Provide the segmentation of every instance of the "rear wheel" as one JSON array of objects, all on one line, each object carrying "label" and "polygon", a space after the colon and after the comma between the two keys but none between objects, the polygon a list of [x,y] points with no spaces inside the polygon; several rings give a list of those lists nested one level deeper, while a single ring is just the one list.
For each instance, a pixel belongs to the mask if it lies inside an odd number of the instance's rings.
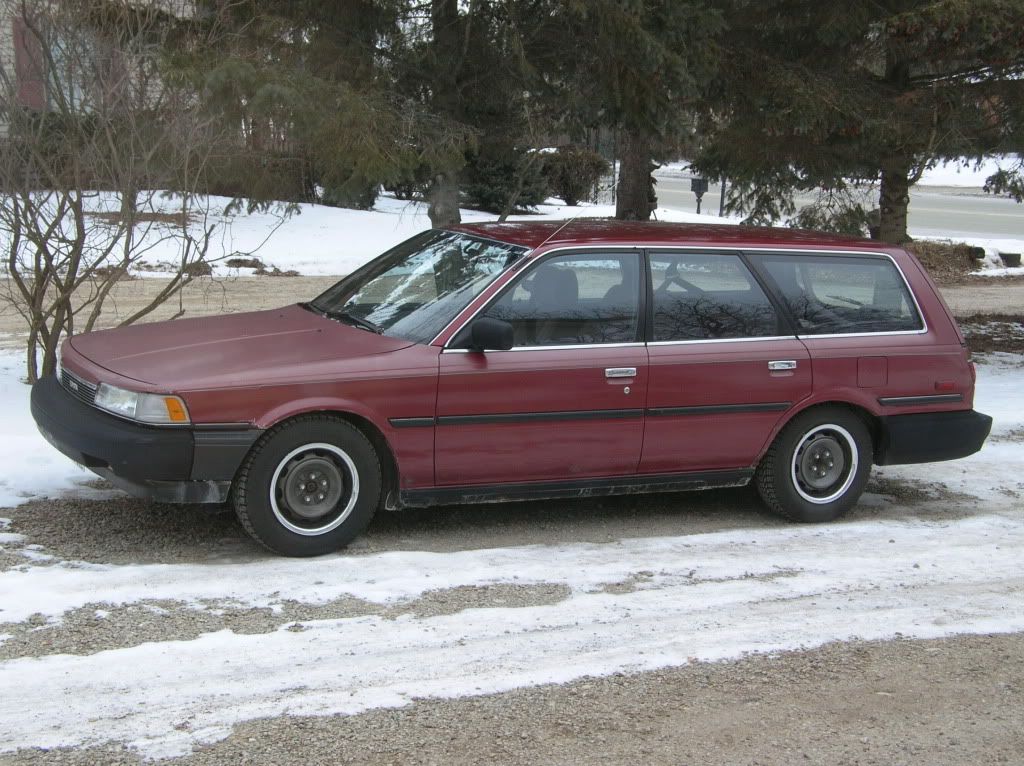
[{"label": "rear wheel", "polygon": [[792,520],[806,522],[821,522],[833,520],[845,513],[857,502],[865,487],[873,460],[872,440],[867,427],[861,419],[851,411],[836,407],[823,407],[810,410],[791,421],[776,438],[758,467],[756,481],[759,493],[766,504],[773,512]]},{"label": "rear wheel", "polygon": [[341,419],[325,415],[309,415],[292,420],[269,431],[256,443],[239,470],[233,490],[233,503],[236,514],[250,536],[272,551],[288,556],[313,556],[335,551],[352,541],[368,524],[379,503],[381,492],[381,471],[379,458],[370,442],[358,429]]}]

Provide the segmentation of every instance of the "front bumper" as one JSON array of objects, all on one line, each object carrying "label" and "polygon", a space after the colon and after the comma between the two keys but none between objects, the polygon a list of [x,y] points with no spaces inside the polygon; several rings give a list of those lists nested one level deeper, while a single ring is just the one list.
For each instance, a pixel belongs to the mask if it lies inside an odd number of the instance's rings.
[{"label": "front bumper", "polygon": [[80,401],[65,390],[54,376],[47,376],[32,386],[31,411],[41,433],[60,452],[133,495],[169,502],[194,503],[217,503],[226,501],[233,477],[242,460],[260,434],[261,430],[196,426],[188,427],[153,427],[126,421]]},{"label": "front bumper", "polygon": [[952,460],[968,456],[979,451],[991,431],[992,417],[971,410],[887,416],[881,418],[881,438],[875,461],[878,465],[910,464]]}]

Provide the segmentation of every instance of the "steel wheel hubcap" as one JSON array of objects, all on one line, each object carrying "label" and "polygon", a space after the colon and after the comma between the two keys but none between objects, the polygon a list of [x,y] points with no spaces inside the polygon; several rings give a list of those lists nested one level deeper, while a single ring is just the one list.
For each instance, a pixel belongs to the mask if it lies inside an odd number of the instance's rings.
[{"label": "steel wheel hubcap", "polygon": [[832,423],[813,428],[804,435],[793,454],[791,472],[794,488],[803,499],[814,504],[825,504],[838,499],[849,489],[856,476],[859,458],[855,438],[845,429]]},{"label": "steel wheel hubcap", "polygon": [[842,474],[845,467],[845,459],[841,446],[837,440],[830,436],[821,436],[805,447],[800,463],[801,479],[813,489],[823,489],[833,484]]},{"label": "steel wheel hubcap", "polygon": [[345,487],[343,475],[338,465],[328,458],[310,455],[293,459],[286,467],[279,481],[282,485],[284,500],[289,510],[304,519],[318,519],[329,513],[339,501]]},{"label": "steel wheel hubcap", "polygon": [[297,448],[288,453],[279,463],[273,474],[270,484],[270,506],[277,520],[287,529],[298,534],[309,536],[324,534],[340,526],[351,513],[358,498],[359,480],[357,469],[349,455],[335,445],[324,443],[312,443]]}]

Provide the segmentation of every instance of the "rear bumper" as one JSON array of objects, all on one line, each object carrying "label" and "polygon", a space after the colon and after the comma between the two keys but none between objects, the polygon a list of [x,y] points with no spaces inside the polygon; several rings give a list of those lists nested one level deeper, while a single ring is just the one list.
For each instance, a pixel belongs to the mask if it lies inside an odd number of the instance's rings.
[{"label": "rear bumper", "polygon": [[34,384],[31,397],[31,411],[41,433],[53,446],[68,457],[134,495],[169,502],[222,502],[226,499],[234,474],[248,450],[262,432],[257,429],[230,429],[195,427],[150,427],[120,419],[85,403],[68,393],[52,375]]},{"label": "rear bumper", "polygon": [[882,429],[879,448],[874,461],[879,465],[911,464],[958,459],[978,452],[991,431],[992,417],[971,410],[961,411],[888,416],[880,418]]}]

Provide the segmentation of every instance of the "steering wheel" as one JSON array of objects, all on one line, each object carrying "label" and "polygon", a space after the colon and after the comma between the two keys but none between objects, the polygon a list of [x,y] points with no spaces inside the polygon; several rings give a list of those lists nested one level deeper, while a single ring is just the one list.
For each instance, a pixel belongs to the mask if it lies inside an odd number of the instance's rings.
[{"label": "steering wheel", "polygon": [[655,291],[658,294],[665,292],[671,284],[675,284],[681,287],[688,292],[700,295],[704,294],[706,291],[693,284],[679,275],[676,265],[673,262],[668,269],[664,281]]}]

